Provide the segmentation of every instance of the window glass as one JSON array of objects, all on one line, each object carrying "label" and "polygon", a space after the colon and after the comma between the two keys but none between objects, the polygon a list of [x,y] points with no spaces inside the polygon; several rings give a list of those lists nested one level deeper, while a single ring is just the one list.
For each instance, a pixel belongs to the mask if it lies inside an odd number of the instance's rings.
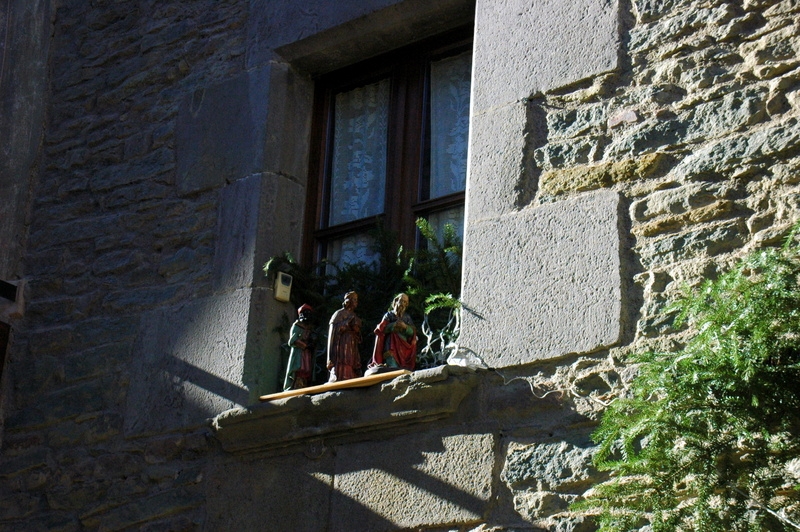
[{"label": "window glass", "polygon": [[315,98],[314,141],[310,162],[308,207],[303,255],[310,263],[324,260],[341,265],[379,260],[366,234],[378,226],[393,232],[399,244],[408,249],[424,245],[415,224],[416,218],[426,218],[441,231],[446,223],[452,223],[462,234],[468,143],[471,68],[471,28],[463,27],[322,76],[317,81]]},{"label": "window glass", "polygon": [[446,210],[438,211],[431,213],[426,217],[428,221],[434,229],[437,236],[441,242],[443,238],[444,228],[447,223],[454,227],[456,233],[460,240],[463,236],[464,218],[464,206],[458,206]]},{"label": "window glass", "polygon": [[465,190],[469,117],[471,61],[471,52],[466,52],[455,56],[432,62],[430,66],[430,118],[431,138],[430,185],[429,198],[436,198]]},{"label": "window glass", "polygon": [[375,262],[378,258],[374,251],[374,239],[366,233],[357,233],[346,237],[332,240],[328,242],[327,259],[331,262],[341,267],[345,265],[357,263],[363,263],[370,264]]},{"label": "window glass", "polygon": [[335,225],[381,214],[384,208],[387,150],[387,131],[390,87],[389,80],[385,79],[375,83],[336,94],[334,106],[333,160],[332,160],[329,225]]}]

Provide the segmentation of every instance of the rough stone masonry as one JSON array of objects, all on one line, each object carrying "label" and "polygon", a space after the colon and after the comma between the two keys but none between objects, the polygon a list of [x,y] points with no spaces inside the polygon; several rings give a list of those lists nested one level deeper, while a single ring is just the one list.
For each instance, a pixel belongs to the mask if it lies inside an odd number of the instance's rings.
[{"label": "rough stone masonry", "polygon": [[[779,243],[800,214],[800,3],[796,0],[480,0],[339,2],[311,0],[303,8],[288,0],[163,1],[143,0],[10,0],[0,12],[3,162],[0,278],[26,281],[24,315],[15,319],[2,379],[2,449],[0,453],[0,530],[493,530],[593,531],[593,520],[567,508],[601,476],[591,467],[591,430],[630,371],[617,361],[620,354],[681,339],[661,311],[682,285],[715,275],[749,250]],[[275,342],[269,331],[285,309],[274,304],[258,269],[267,256],[300,247],[313,76],[461,24],[474,15],[475,43],[463,298],[468,307],[461,344],[492,369],[436,368],[374,388],[253,405],[278,371],[267,367]]]}]

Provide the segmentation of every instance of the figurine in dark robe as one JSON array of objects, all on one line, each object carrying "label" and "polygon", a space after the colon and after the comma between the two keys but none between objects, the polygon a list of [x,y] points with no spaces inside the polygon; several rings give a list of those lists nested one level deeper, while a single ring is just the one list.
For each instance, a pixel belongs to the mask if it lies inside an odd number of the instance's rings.
[{"label": "figurine in dark robe", "polygon": [[392,310],[386,313],[374,331],[376,336],[372,365],[411,370],[415,369],[417,350],[417,342],[416,329],[411,318],[406,312],[409,301],[407,294],[400,293],[393,299]]},{"label": "figurine in dark robe", "polygon": [[327,367],[330,372],[329,382],[341,381],[361,376],[361,365],[359,347],[361,340],[361,320],[354,312],[358,304],[358,294],[351,291],[344,295],[343,308],[335,312],[331,318],[329,326]]},{"label": "figurine in dark robe", "polygon": [[311,306],[304,304],[298,310],[298,318],[293,324],[290,330],[290,336],[288,344],[291,349],[284,382],[284,390],[303,388],[310,385],[312,377],[314,347],[313,342],[313,329],[311,321],[313,310]]}]

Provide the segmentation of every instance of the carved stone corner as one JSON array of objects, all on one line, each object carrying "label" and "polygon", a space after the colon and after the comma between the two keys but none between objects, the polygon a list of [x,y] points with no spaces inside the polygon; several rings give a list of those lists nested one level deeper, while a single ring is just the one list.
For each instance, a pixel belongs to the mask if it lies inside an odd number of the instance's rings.
[{"label": "carved stone corner", "polygon": [[456,412],[464,398],[478,385],[478,372],[454,366],[442,366],[401,376],[380,385],[324,393],[317,395],[302,395],[223,412],[211,420],[214,435],[225,451],[236,454],[275,451],[283,448],[300,446],[317,439],[356,441],[369,438],[377,432],[401,432],[409,426],[445,418]]}]

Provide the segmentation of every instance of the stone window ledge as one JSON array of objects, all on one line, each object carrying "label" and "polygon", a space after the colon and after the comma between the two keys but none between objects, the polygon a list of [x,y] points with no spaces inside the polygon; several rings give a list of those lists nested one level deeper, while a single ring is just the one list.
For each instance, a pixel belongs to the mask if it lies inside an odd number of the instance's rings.
[{"label": "stone window ledge", "polygon": [[436,368],[414,372],[371,387],[348,389],[313,395],[302,395],[223,412],[212,419],[212,428],[223,449],[231,453],[244,453],[268,451],[301,445],[320,438],[358,441],[377,431],[397,430],[412,425],[446,418],[455,412],[462,401],[478,383],[477,371],[455,366],[441,366]]}]

